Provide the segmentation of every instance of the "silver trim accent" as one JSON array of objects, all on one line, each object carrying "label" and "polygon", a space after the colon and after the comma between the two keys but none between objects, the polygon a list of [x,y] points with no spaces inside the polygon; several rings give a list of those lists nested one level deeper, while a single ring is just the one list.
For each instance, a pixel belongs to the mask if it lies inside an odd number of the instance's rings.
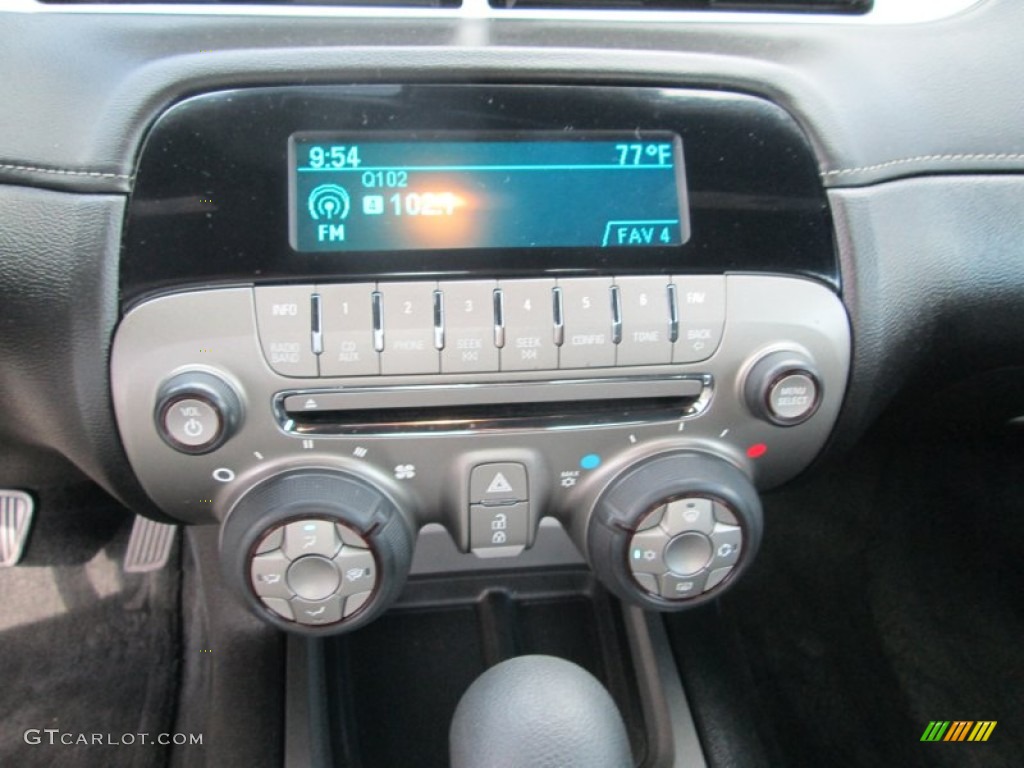
[{"label": "silver trim accent", "polygon": [[553,343],[560,348],[564,343],[564,309],[562,289],[556,286],[552,290],[553,332]]},{"label": "silver trim accent", "polygon": [[440,351],[444,349],[445,345],[445,321],[444,296],[442,290],[435,290],[433,293],[433,311],[434,333],[434,347]]},{"label": "silver trim accent", "polygon": [[612,343],[617,345],[621,343],[623,328],[621,298],[619,286],[613,284],[610,289],[610,293],[612,320],[611,337]]},{"label": "silver trim accent", "polygon": [[505,345],[504,305],[503,298],[503,293],[500,288],[496,288],[493,292],[494,336],[494,344],[500,351]]},{"label": "silver trim accent", "polygon": [[[274,396],[272,406],[278,425],[285,433],[295,436],[339,436],[361,434],[477,433],[503,431],[577,429],[581,427],[644,424],[695,418],[704,412],[713,397],[713,377],[706,375],[638,376],[617,378],[577,379],[489,384],[422,385],[291,390],[281,391]],[[553,425],[551,419],[446,418],[444,408],[453,404],[459,406],[474,405],[485,406],[575,401],[637,400],[674,397],[695,399],[682,410],[668,410],[662,415],[648,412],[628,415],[606,410],[560,418]],[[300,424],[295,421],[302,414],[333,411],[382,410],[405,408],[437,408],[439,413],[427,415],[420,421],[387,421],[368,423]],[[316,399],[317,409],[309,409],[304,406],[310,398]]]},{"label": "silver trim accent", "polygon": [[0,489],[0,567],[12,567],[18,564],[23,554],[30,532],[35,510],[33,498],[23,491]]},{"label": "silver trim accent", "polygon": [[177,525],[160,523],[137,514],[134,521],[124,560],[123,569],[125,573],[145,573],[160,570],[168,563],[175,543],[178,529]]},{"label": "silver trim accent", "polygon": [[229,6],[203,5],[105,4],[101,3],[62,5],[43,4],[35,0],[7,0],[4,11],[17,13],[150,15],[169,16],[224,16],[256,17],[465,20],[472,23],[480,20],[600,22],[618,25],[625,23],[641,24],[834,25],[899,25],[923,23],[951,17],[981,4],[985,0],[877,0],[869,13],[860,15],[771,12],[666,11],[541,9],[494,9],[484,0],[464,0],[461,8],[363,7],[233,5]]},{"label": "silver trim accent", "polygon": [[373,342],[375,351],[379,353],[384,352],[385,342],[385,335],[383,319],[383,299],[381,291],[374,291],[371,295],[372,321],[373,323]]},{"label": "silver trim accent", "polygon": [[674,344],[678,341],[680,323],[677,296],[677,286],[673,283],[667,284],[667,295],[669,314],[669,341]]},{"label": "silver trim accent", "polygon": [[311,295],[311,347],[314,355],[320,355],[323,353],[322,314],[322,305],[321,296],[318,292]]}]

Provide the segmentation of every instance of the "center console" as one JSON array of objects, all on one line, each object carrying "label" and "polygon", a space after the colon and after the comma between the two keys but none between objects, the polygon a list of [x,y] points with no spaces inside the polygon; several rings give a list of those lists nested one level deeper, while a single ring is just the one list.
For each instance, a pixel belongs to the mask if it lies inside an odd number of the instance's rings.
[{"label": "center console", "polygon": [[845,391],[850,348],[826,203],[808,142],[786,112],[762,100],[737,94],[654,88],[423,85],[265,88],[200,95],[174,106],[155,123],[143,147],[128,215],[121,273],[123,316],[114,341],[111,376],[120,434],[143,488],[166,513],[188,524],[220,524],[223,573],[255,613],[282,629],[309,634],[339,633],[364,625],[394,603],[403,589],[421,527],[436,523],[483,569],[498,560],[509,570],[535,544],[543,517],[558,520],[600,581],[616,596],[644,608],[675,611],[712,599],[738,578],[757,550],[763,524],[757,492],[791,479],[811,463],[829,437]]}]

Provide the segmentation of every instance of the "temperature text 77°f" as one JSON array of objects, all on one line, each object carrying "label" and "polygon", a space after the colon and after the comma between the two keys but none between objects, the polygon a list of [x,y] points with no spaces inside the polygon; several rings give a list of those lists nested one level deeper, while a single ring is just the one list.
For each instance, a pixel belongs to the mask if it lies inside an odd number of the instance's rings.
[{"label": "temperature text 77\u00b0f", "polygon": [[648,165],[668,167],[673,165],[673,149],[671,144],[663,143],[652,144],[636,143],[615,144],[615,149],[618,154],[618,165],[626,167]]}]

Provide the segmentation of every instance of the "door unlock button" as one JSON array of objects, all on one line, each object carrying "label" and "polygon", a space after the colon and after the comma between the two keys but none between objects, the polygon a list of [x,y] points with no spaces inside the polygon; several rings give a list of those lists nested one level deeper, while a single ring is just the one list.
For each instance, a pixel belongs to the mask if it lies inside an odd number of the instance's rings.
[{"label": "door unlock button", "polygon": [[494,550],[493,555],[516,555],[525,547],[527,540],[529,506],[527,502],[518,503],[496,506],[473,504],[470,508],[470,527],[471,549],[475,554],[486,556],[487,550]]}]

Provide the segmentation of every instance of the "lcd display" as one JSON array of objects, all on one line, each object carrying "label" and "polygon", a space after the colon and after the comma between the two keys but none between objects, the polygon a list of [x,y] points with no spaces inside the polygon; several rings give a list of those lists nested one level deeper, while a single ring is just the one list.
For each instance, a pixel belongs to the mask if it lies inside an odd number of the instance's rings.
[{"label": "lcd display", "polygon": [[299,252],[356,252],[455,249],[584,248],[643,248],[679,246],[690,237],[681,142],[677,135],[665,132],[617,134],[597,132],[567,135],[535,134],[510,140],[461,140],[456,136],[392,136],[386,140],[329,134],[297,134],[290,139],[290,243]]}]

